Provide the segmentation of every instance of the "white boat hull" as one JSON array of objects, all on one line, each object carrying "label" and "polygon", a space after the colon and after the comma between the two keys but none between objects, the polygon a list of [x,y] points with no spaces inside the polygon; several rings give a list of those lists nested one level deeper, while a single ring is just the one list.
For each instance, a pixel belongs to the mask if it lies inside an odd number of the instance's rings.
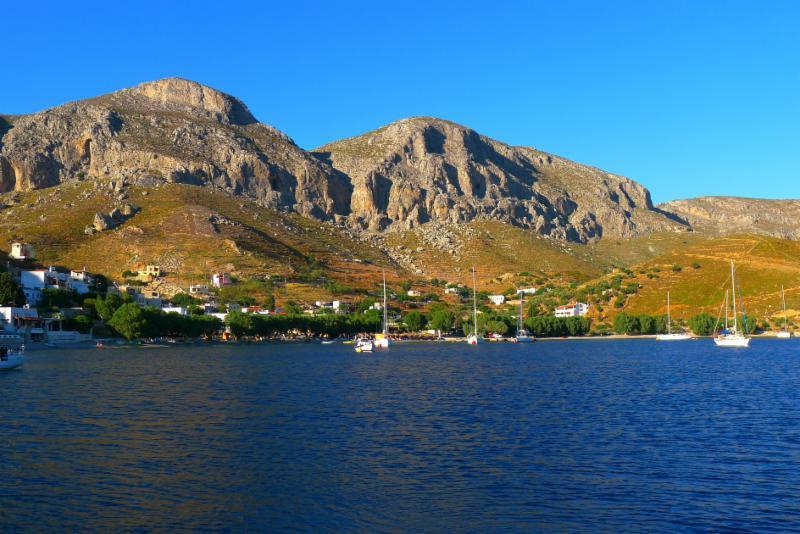
[{"label": "white boat hull", "polygon": [[656,340],[661,341],[675,341],[688,340],[692,338],[692,336],[688,334],[684,333],[673,333],[671,334],[660,334],[656,336]]},{"label": "white boat hull", "polygon": [[791,332],[781,331],[782,332],[778,332],[776,335],[777,338],[786,339],[791,338]]},{"label": "white boat hull", "polygon": [[388,337],[379,337],[373,341],[374,348],[381,349],[388,349],[390,345],[390,341]]},{"label": "white boat hull", "polygon": [[742,336],[721,336],[719,337],[715,337],[714,340],[715,344],[720,347],[743,348],[749,347],[750,338]]},{"label": "white boat hull", "polygon": [[361,339],[356,341],[354,348],[356,352],[360,353],[367,352],[372,352],[374,349],[374,342],[371,340],[365,340]]},{"label": "white boat hull", "polygon": [[5,358],[0,360],[0,370],[8,370],[16,368],[21,366],[24,362],[24,357],[22,353],[14,351],[11,351]]},{"label": "white boat hull", "polygon": [[482,337],[474,335],[469,335],[466,340],[469,345],[477,345],[481,343],[482,343],[483,339]]},{"label": "white boat hull", "polygon": [[534,340],[534,338],[529,336],[519,336],[515,338],[515,342],[520,343],[532,343]]}]

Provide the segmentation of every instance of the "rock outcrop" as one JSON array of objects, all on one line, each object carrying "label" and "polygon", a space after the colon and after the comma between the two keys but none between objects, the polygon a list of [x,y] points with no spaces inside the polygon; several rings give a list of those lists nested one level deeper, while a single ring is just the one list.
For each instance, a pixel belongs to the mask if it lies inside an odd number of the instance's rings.
[{"label": "rock outcrop", "polygon": [[295,145],[292,140],[277,130],[256,121],[242,102],[230,96],[192,81],[169,78],[87,100],[68,104],[37,113],[18,117],[2,137],[0,156],[0,191],[27,190],[51,186],[77,176],[89,176],[113,180],[182,182],[210,186],[252,198],[264,206],[293,211],[321,219],[348,214],[350,192],[346,180]]},{"label": "rock outcrop", "polygon": [[423,117],[402,120],[366,134],[326,145],[313,153],[305,152],[283,133],[256,120],[241,100],[190,80],[169,78],[27,115],[0,118],[0,192],[40,189],[75,179],[105,181],[125,200],[121,184],[154,187],[169,181],[210,187],[249,198],[266,207],[339,223],[354,229],[372,231],[409,228],[428,223],[455,224],[483,218],[499,219],[553,238],[584,242],[606,237],[628,237],[656,231],[681,230],[687,226],[653,208],[648,191],[634,181],[531,148],[509,146],[447,121]]},{"label": "rock outcrop", "polygon": [[451,122],[432,118],[421,117],[401,120],[369,133],[320,147],[315,154],[351,179],[353,188],[350,220],[358,226],[370,230],[381,230],[395,226],[412,227],[431,221],[442,223],[458,223],[480,218],[498,219],[535,230],[539,234],[559,239],[585,242],[606,236],[629,237],[652,232],[685,229],[685,225],[670,219],[654,209],[648,191],[632,180],[527,147],[513,147],[481,135],[472,130]]},{"label": "rock outcrop", "polygon": [[671,201],[658,205],[660,209],[673,213],[699,231],[722,234],[741,233],[754,233],[795,240],[800,239],[800,200],[780,200],[733,197],[701,197],[691,199]]}]

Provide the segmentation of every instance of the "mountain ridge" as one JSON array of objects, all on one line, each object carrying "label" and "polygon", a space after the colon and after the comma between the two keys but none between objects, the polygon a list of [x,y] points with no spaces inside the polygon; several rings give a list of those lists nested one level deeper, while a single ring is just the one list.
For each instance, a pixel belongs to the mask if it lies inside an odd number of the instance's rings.
[{"label": "mountain ridge", "polygon": [[262,206],[335,223],[364,233],[406,230],[427,224],[459,224],[476,220],[499,220],[556,240],[586,243],[607,238],[624,239],[659,232],[684,232],[694,228],[719,228],[719,216],[702,216],[678,201],[654,206],[648,189],[634,180],[527,146],[511,146],[449,120],[423,116],[397,120],[366,133],[330,142],[309,152],[301,148],[286,133],[258,121],[242,100],[224,92],[185,78],[165,78],[25,115],[0,115],[0,193],[45,188],[72,180],[88,178],[148,186],[164,183],[181,183],[204,186],[251,199]]}]

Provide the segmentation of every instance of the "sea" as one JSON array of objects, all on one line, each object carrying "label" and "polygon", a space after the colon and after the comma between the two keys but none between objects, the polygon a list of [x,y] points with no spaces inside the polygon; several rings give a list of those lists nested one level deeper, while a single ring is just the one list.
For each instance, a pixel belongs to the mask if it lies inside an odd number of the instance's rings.
[{"label": "sea", "polygon": [[780,531],[800,529],[800,340],[753,339],[750,349],[721,349],[709,341],[587,340],[540,341],[530,344],[397,343],[383,352],[357,355],[349,344],[290,343],[30,351],[21,369],[0,374],[0,531],[147,530],[310,532],[725,531]]}]

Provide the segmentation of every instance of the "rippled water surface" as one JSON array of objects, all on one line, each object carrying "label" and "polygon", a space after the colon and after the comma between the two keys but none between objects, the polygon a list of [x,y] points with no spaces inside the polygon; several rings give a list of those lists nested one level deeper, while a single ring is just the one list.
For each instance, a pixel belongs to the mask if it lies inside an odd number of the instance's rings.
[{"label": "rippled water surface", "polygon": [[667,343],[648,341],[553,341],[526,345],[397,344],[387,352],[357,356],[350,347],[309,344],[228,347],[30,352],[25,369],[0,374],[0,524],[7,529],[148,529],[155,528],[300,530],[434,530],[438,531],[723,529],[733,527],[760,530],[800,528],[800,341],[756,340],[749,350],[717,349],[709,340]]}]

